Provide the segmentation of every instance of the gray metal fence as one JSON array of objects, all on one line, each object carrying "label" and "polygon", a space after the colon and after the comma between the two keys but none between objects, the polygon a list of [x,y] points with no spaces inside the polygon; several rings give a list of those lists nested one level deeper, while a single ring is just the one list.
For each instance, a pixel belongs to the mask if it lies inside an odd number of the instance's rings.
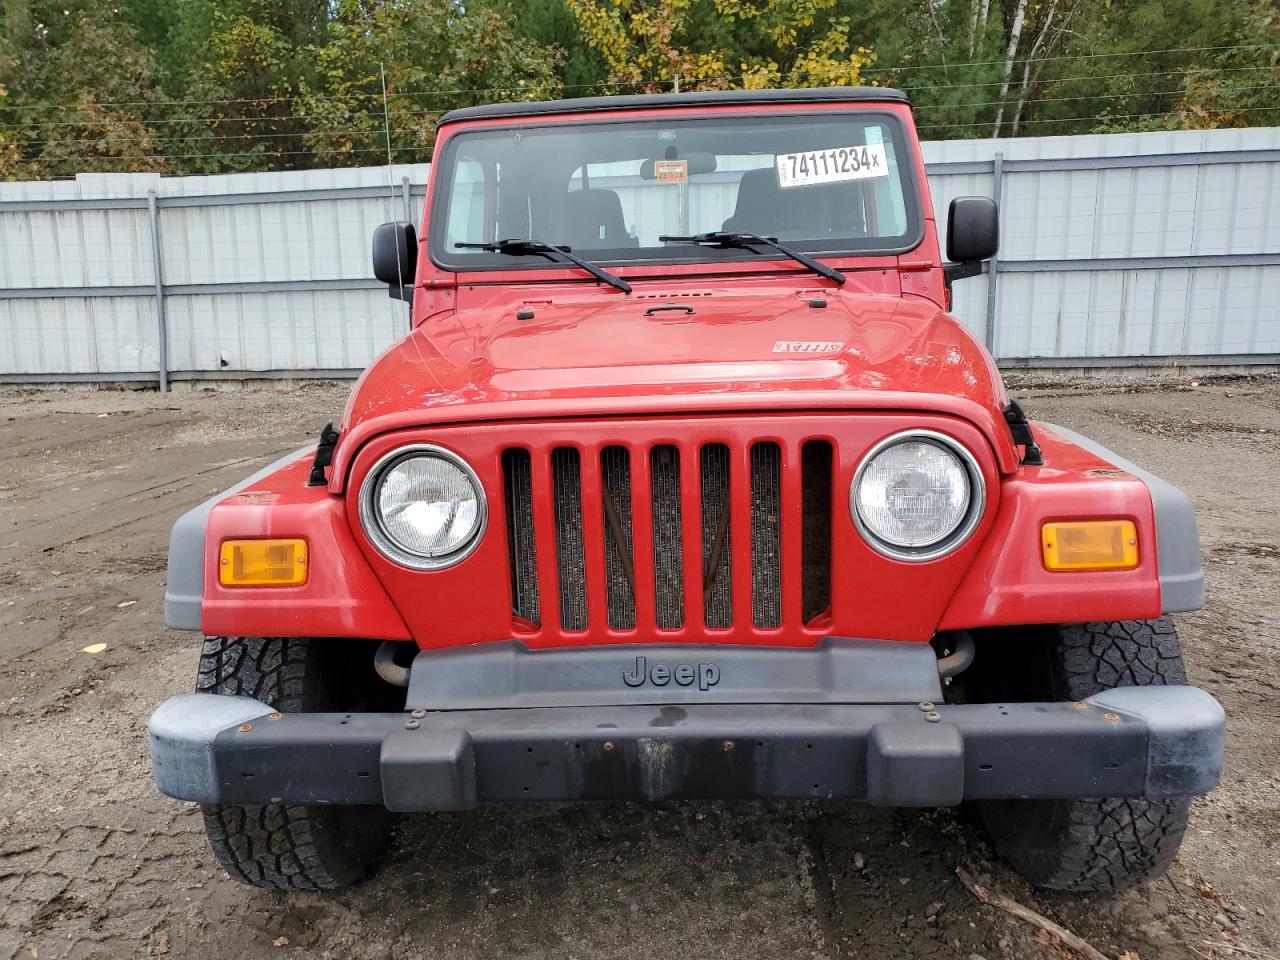
[{"label": "gray metal fence", "polygon": [[954,313],[984,338],[1004,367],[1276,364],[1280,359],[1280,128],[1247,129],[927,143],[924,149],[936,211],[941,219],[952,196],[985,193],[1001,200],[1001,253],[987,278],[956,283]]},{"label": "gray metal fence", "polygon": [[0,184],[0,382],[151,381],[166,387],[171,380],[353,376],[407,328],[407,305],[387,298],[385,286],[370,278],[369,239],[376,224],[393,218],[416,219],[422,203],[428,166],[178,178],[137,175],[86,175],[69,182]]},{"label": "gray metal fence", "polygon": [[[0,382],[152,381],[309,377],[352,377],[406,329],[406,310],[369,277],[368,242],[375,224],[393,218],[417,219],[428,167],[411,166],[178,179],[144,175],[85,175],[72,182],[0,184]],[[987,276],[956,283],[954,313],[990,345],[1003,366],[1017,367],[1280,363],[1280,131],[1264,129],[925,143],[930,184],[940,221],[954,195],[983,194],[1001,198],[1002,253]]]}]

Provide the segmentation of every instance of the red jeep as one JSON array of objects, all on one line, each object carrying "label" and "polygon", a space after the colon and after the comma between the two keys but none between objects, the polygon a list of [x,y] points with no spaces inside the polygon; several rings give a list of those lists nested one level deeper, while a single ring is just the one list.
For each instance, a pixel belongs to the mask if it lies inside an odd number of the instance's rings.
[{"label": "red jeep", "polygon": [[269,888],[322,890],[357,880],[384,847],[393,812],[458,810],[493,801],[773,797],[862,799],[881,805],[948,806],[974,800],[999,849],[1035,884],[1073,890],[1108,890],[1147,879],[1171,863],[1187,823],[1188,801],[1220,778],[1224,712],[1210,695],[1187,685],[1171,613],[1199,607],[1203,589],[1193,508],[1179,491],[1098,445],[1050,423],[1028,423],[983,346],[947,312],[952,281],[978,273],[998,245],[995,203],[970,196],[951,203],[944,263],[911,110],[895,90],[845,88],[585,99],[463,108],[441,119],[422,227],[386,223],[374,236],[374,273],[412,306],[412,331],[375,361],[356,385],[337,428],[181,518],[173,529],[165,606],[169,625],[206,634],[195,693],[172,697],[150,719],[154,779],[166,795],[202,803],[215,854],[233,877]]}]

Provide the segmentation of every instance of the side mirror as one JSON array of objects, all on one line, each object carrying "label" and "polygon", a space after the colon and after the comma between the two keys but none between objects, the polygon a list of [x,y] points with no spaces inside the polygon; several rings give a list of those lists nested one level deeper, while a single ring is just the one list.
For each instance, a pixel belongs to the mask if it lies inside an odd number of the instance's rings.
[{"label": "side mirror", "polygon": [[998,206],[991,198],[970,196],[954,198],[949,207],[946,251],[949,262],[943,269],[948,281],[981,274],[981,263],[995,255],[999,246]]},{"label": "side mirror", "polygon": [[373,235],[372,250],[373,271],[375,278],[390,285],[389,295],[393,298],[412,302],[412,288],[416,274],[417,240],[415,227],[409,222],[398,221],[382,224],[376,228]]}]

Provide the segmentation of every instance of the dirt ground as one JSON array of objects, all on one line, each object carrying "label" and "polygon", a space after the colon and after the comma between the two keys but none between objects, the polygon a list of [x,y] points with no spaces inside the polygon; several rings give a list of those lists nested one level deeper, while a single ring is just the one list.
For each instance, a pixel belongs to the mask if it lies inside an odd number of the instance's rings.
[{"label": "dirt ground", "polygon": [[199,639],[163,627],[162,597],[168,526],[184,510],[311,437],[340,409],[347,387],[317,384],[278,390],[177,393],[0,391],[0,872],[0,957],[391,958],[982,958],[1070,957],[1031,926],[976,901],[954,872],[963,865],[1003,893],[1072,929],[1110,957],[1187,960],[1233,956],[1225,944],[1245,945],[1255,957],[1280,954],[1280,693],[1276,665],[1280,614],[1280,379],[1152,380],[1013,384],[1034,414],[1081,431],[1184,487],[1197,503],[1208,579],[1207,608],[1179,618],[1191,679],[1221,698],[1229,715],[1228,757],[1222,787],[1196,805],[1182,860],[1167,878],[1117,898],[1052,895],[1031,890],[996,858],[966,811],[888,811],[840,802],[536,806],[402,820],[393,850],[376,878],[340,896],[270,895],[230,882],[208,853],[196,809],[158,796],[151,783],[145,739],[146,716],[159,702],[193,684]]}]

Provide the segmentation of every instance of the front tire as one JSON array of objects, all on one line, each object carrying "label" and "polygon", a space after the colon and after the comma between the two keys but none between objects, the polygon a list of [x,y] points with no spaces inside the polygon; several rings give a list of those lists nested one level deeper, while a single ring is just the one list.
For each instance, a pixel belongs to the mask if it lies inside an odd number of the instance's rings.
[{"label": "front tire", "polygon": [[[1188,799],[1101,798],[1069,800],[1006,800],[978,802],[978,810],[999,852],[1030,882],[1045,888],[1077,892],[1116,891],[1139,885],[1164,873],[1174,861],[1188,823]],[[1167,617],[1156,620],[1104,622],[1036,628],[1036,636],[1016,635],[1003,637],[979,654],[997,658],[997,668],[984,676],[982,699],[1078,701],[1107,689],[1126,686],[1183,685],[1186,681],[1179,640],[1172,622]]]},{"label": "front tire", "polygon": [[[355,882],[367,873],[387,845],[394,817],[382,807],[284,804],[254,805],[202,804],[206,831],[216,858],[232,878],[250,885],[281,891],[317,891],[338,889]],[[196,685],[197,692],[250,696],[283,712],[305,711],[320,712],[369,709],[371,700],[385,695],[373,679],[372,651],[361,641],[270,637],[224,637],[205,640]]]}]

